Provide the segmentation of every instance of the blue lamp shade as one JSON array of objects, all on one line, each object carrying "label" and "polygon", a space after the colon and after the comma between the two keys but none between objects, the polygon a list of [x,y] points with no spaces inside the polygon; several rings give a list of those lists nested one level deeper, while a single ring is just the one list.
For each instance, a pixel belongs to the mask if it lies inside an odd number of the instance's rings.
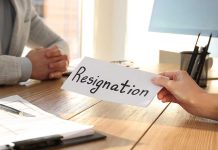
[{"label": "blue lamp shade", "polygon": [[201,35],[206,35],[208,36],[211,32],[213,35],[213,37],[218,37],[218,0],[155,0],[154,3],[150,22],[149,31],[154,32],[174,33],[179,34],[196,35],[201,32]]}]

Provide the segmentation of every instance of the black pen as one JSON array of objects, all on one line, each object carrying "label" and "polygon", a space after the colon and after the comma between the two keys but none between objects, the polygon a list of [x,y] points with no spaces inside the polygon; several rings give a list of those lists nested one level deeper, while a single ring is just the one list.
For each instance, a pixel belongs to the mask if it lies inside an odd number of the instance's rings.
[{"label": "black pen", "polygon": [[212,34],[210,34],[209,40],[207,45],[203,48],[203,52],[202,50],[200,57],[200,61],[198,65],[196,73],[194,77],[195,80],[198,85],[201,77],[201,76],[205,61],[206,57],[209,53],[208,54],[208,50],[212,36]]},{"label": "black pen", "polygon": [[198,55],[198,49],[199,47],[197,45],[200,35],[200,34],[199,32],[197,39],[193,52],[191,56],[187,71],[190,76],[192,73],[193,67],[195,63],[197,55]]},{"label": "black pen", "polygon": [[28,117],[34,117],[34,115],[21,111],[9,106],[2,104],[0,104],[0,109],[4,110],[5,111],[18,115]]}]

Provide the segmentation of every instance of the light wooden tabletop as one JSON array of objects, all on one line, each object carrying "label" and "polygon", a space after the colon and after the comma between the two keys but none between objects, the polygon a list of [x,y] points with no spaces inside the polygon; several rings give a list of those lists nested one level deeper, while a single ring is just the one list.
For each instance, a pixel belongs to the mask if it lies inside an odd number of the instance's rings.
[{"label": "light wooden tabletop", "polygon": [[[61,149],[90,150],[110,149],[117,150],[133,149],[140,150],[142,149],[155,150],[193,149],[218,149],[218,122],[198,117],[191,115],[184,110],[177,104],[163,104],[155,98],[149,106],[145,108],[138,107],[121,104],[107,102],[87,97],[60,89],[61,86],[65,79],[63,78],[59,80],[45,81],[27,86],[16,85],[12,86],[0,86],[0,98],[15,94],[19,95],[42,109],[63,118],[81,123],[89,124],[94,126],[96,130],[101,132],[107,136],[106,140],[102,140],[63,148]],[[179,68],[174,65],[165,64],[154,67],[145,67],[145,70],[157,73],[167,70],[174,70]],[[208,91],[214,92],[218,89],[216,85],[218,85],[217,81],[209,81]]]}]

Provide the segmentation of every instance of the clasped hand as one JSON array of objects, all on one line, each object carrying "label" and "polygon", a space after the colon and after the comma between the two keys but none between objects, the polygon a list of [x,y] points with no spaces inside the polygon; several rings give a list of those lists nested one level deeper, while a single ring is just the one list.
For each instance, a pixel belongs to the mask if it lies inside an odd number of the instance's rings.
[{"label": "clasped hand", "polygon": [[40,80],[53,79],[61,78],[63,73],[67,70],[67,66],[69,65],[69,59],[67,55],[63,54],[62,53],[60,49],[56,46],[54,46],[50,48],[42,48],[34,49],[29,52],[26,57],[31,61],[32,65],[32,71],[31,78],[34,79]]}]

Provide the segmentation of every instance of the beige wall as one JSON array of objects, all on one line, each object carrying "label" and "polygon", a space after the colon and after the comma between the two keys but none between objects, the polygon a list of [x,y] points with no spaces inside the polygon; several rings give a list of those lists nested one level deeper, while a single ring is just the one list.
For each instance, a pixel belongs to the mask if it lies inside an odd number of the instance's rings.
[{"label": "beige wall", "polygon": [[127,1],[125,0],[96,0],[95,3],[95,8],[94,29],[94,57],[97,58],[107,60],[117,60],[124,59],[125,46],[126,26],[126,9]]},{"label": "beige wall", "polygon": [[126,10],[127,0],[83,0],[83,16],[82,31],[83,29],[82,38],[83,39],[82,48],[83,56],[88,56],[104,60],[117,60],[124,59],[125,48],[126,26]]}]

